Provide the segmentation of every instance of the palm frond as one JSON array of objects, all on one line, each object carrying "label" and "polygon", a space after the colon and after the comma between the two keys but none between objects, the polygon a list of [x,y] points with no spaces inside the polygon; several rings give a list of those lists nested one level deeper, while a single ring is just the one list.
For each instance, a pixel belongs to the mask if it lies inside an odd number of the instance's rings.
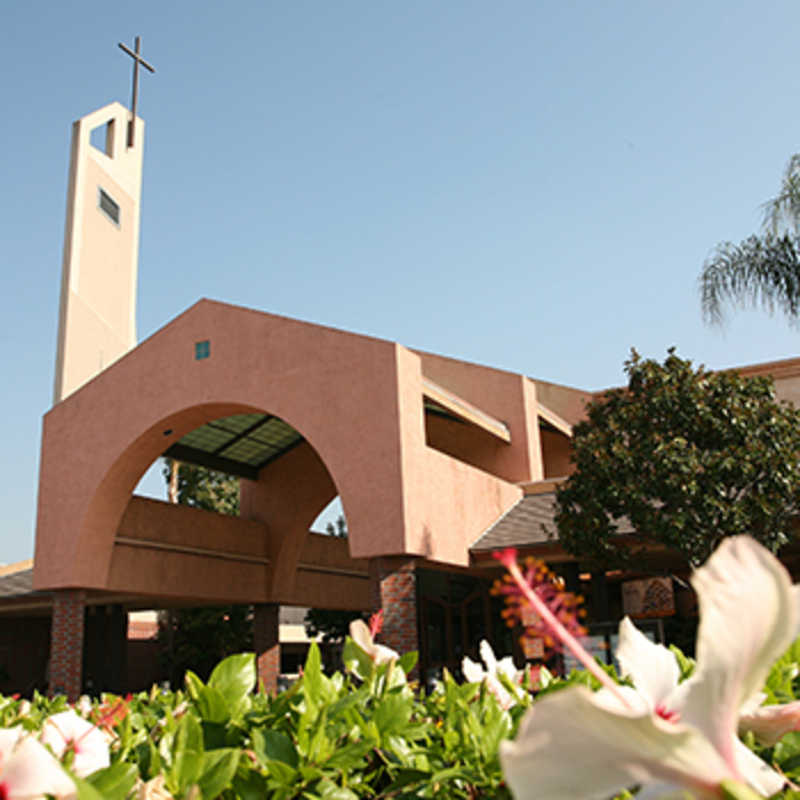
[{"label": "palm frond", "polygon": [[763,230],[777,237],[786,226],[794,231],[795,235],[800,234],[800,154],[794,154],[789,160],[785,169],[779,194],[762,205],[763,213]]},{"label": "palm frond", "polygon": [[755,307],[760,306],[772,314],[778,309],[791,320],[796,320],[800,314],[800,242],[786,234],[778,236],[768,232],[763,236],[751,236],[739,244],[728,242],[720,244],[704,264],[699,280],[702,311],[707,322],[720,325],[724,320],[724,306]]}]

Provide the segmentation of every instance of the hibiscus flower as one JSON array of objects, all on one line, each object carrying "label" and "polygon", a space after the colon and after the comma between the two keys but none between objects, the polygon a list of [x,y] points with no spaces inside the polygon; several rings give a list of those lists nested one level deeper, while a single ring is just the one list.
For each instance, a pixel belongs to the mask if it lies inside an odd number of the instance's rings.
[{"label": "hibiscus flower", "polygon": [[621,663],[637,682],[637,688],[611,686],[594,693],[583,687],[573,687],[543,697],[524,717],[516,741],[502,743],[500,757],[507,780],[517,800],[603,799],[637,783],[644,786],[637,798],[693,797],[702,800],[732,796],[767,796],[779,791],[785,781],[737,739],[740,710],[760,690],[771,666],[795,638],[800,620],[798,593],[785,569],[771,553],[747,536],[726,538],[707,563],[693,574],[692,583],[697,593],[701,618],[696,649],[698,665],[690,679],[677,686],[677,665],[662,652],[654,653],[623,625]]},{"label": "hibiscus flower", "polygon": [[479,649],[485,669],[468,657],[464,657],[462,664],[462,670],[465,678],[471,683],[478,683],[485,682],[488,689],[495,697],[502,708],[507,709],[515,705],[519,698],[514,696],[506,687],[500,678],[501,673],[515,686],[520,683],[522,674],[515,666],[510,656],[497,660],[491,647],[486,640],[482,640]]},{"label": "hibiscus flower", "polygon": [[9,800],[44,800],[46,794],[58,798],[75,798],[77,787],[45,747],[29,735],[23,736],[21,727],[9,729],[0,729],[0,797]]},{"label": "hibiscus flower", "polygon": [[[382,628],[383,617],[382,610],[371,615],[369,627],[362,619],[357,619],[351,622],[349,628],[350,637],[376,664],[380,664],[397,661],[400,655],[394,650],[384,645],[379,644],[373,641]],[[355,674],[359,677],[358,673],[356,669]]]},{"label": "hibiscus flower", "polygon": [[41,741],[50,748],[57,757],[61,758],[68,752],[73,752],[72,770],[79,777],[84,777],[110,764],[109,747],[106,735],[94,725],[81,717],[72,710],[68,710],[53,715],[46,720],[42,728]]}]

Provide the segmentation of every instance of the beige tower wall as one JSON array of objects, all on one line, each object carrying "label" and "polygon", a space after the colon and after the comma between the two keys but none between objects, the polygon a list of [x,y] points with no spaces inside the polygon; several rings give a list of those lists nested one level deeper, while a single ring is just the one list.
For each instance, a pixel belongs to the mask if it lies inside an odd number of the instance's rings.
[{"label": "beige tower wall", "polygon": [[[126,147],[126,132],[130,112],[118,103],[113,103],[80,119],[73,124],[63,261],[58,341],[53,401],[58,403],[136,345],[135,318],[144,122],[137,118],[135,146]],[[101,189],[119,207],[117,223],[100,206]],[[105,125],[105,153],[91,145],[91,132]]]}]

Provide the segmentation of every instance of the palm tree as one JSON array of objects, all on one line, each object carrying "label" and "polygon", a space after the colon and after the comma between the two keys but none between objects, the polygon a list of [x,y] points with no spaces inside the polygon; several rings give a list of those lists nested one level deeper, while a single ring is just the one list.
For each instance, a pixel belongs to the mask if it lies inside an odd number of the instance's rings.
[{"label": "palm tree", "polygon": [[800,317],[800,154],[795,154],[790,159],[785,170],[779,195],[764,204],[764,218],[761,235],[752,235],[740,243],[722,242],[704,264],[699,280],[702,310],[706,321],[719,324],[724,320],[724,307],[729,304],[742,307],[759,305],[771,313],[778,309],[794,322]]}]

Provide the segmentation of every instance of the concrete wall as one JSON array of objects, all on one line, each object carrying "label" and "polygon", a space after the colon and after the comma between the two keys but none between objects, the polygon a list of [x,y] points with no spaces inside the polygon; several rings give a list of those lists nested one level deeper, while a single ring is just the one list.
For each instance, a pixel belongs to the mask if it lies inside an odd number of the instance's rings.
[{"label": "concrete wall", "polygon": [[360,610],[368,608],[368,568],[366,562],[350,559],[346,540],[306,533],[298,560],[288,571],[288,580],[277,586],[269,579],[278,545],[272,546],[268,528],[264,523],[134,496],[125,511],[114,545],[107,589],[121,594],[146,595],[165,604],[180,600],[213,604],[279,602],[287,604]]}]

